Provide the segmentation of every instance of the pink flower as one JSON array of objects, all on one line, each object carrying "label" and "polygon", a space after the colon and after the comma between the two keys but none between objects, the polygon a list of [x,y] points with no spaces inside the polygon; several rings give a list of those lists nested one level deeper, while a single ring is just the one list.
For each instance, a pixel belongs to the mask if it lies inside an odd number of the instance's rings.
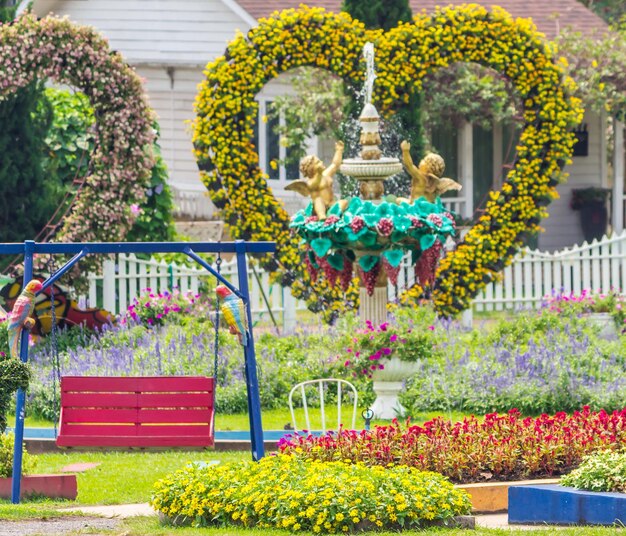
[{"label": "pink flower", "polygon": [[141,211],[141,209],[138,204],[131,204],[130,207],[131,213],[138,215]]}]

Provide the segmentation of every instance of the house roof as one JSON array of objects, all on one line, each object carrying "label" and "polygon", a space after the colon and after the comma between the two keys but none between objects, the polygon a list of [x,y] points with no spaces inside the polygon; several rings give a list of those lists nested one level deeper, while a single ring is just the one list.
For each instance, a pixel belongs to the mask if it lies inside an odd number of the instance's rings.
[{"label": "house roof", "polygon": [[[486,1],[474,0],[472,2],[487,6],[498,5],[505,9],[515,17],[532,18],[538,29],[550,39],[556,37],[560,30],[568,27],[587,35],[597,32],[605,32],[609,27],[602,19],[576,0],[490,0]],[[236,0],[253,18],[257,19],[268,16],[275,11],[291,8],[297,8],[304,0]],[[458,5],[467,4],[469,0],[410,0],[410,4],[414,14],[422,11],[433,12],[436,6]],[[311,0],[309,4],[324,8],[330,11],[337,12],[341,9],[342,0]]]}]

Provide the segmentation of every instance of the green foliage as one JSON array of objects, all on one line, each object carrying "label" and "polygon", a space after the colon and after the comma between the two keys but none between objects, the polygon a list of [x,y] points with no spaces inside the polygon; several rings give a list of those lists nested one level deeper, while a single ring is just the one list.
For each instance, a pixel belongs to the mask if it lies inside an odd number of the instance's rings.
[{"label": "green foliage", "polygon": [[408,0],[373,0],[365,2],[361,0],[344,0],[341,7],[342,11],[348,12],[352,17],[358,19],[364,23],[367,28],[388,30],[395,27],[401,22],[410,22],[412,18],[412,12]]},{"label": "green foliage", "polygon": [[469,497],[465,491],[457,489],[441,475],[419,471],[405,466],[393,467],[367,467],[362,464],[347,464],[342,461],[324,462],[298,459],[292,456],[279,455],[264,458],[259,462],[247,462],[208,467],[199,467],[192,464],[156,483],[151,506],[178,524],[209,525],[262,526],[266,528],[286,528],[292,531],[312,531],[316,533],[340,533],[383,528],[397,530],[402,528],[421,527],[434,520],[446,521],[459,514],[469,513],[471,506]]},{"label": "green foliage", "polygon": [[0,435],[4,432],[8,424],[7,417],[8,412],[12,404],[12,399],[14,394],[18,388],[27,389],[31,377],[31,368],[27,363],[23,363],[18,359],[11,358],[9,354],[8,337],[6,326],[7,322],[0,322]]},{"label": "green foliage", "polygon": [[307,141],[311,136],[328,135],[334,138],[341,138],[340,128],[344,120],[344,109],[348,100],[342,81],[328,72],[318,69],[302,67],[295,70],[291,79],[295,94],[277,96],[274,100],[269,115],[273,118],[284,118],[284,122],[279,122],[274,130],[281,138],[281,143],[290,149],[283,163],[287,164],[297,163],[305,154]]},{"label": "green foliage", "polygon": [[42,164],[42,149],[50,119],[50,106],[45,104],[46,114],[36,114],[37,102],[44,99],[41,83],[33,82],[26,88],[7,99],[0,101],[0,163],[0,238],[0,242],[20,242],[26,239],[33,239],[47,222],[56,207],[56,199],[45,174]]},{"label": "green foliage", "polygon": [[598,113],[608,111],[622,120],[626,117],[626,17],[611,27],[611,31],[601,36],[584,36],[579,32],[568,30],[563,31],[557,40],[558,49],[568,60],[568,73],[573,77],[577,84],[577,97],[581,98],[584,106]]},{"label": "green foliage", "polygon": [[13,0],[0,0],[0,23],[4,23],[14,20],[17,8],[17,5],[13,5]]},{"label": "green foliage", "polygon": [[608,450],[586,456],[580,466],[561,478],[561,484],[583,490],[599,492],[618,492],[622,493],[626,492],[626,453]]},{"label": "green foliage", "polygon": [[[81,179],[88,175],[92,152],[95,144],[95,117],[87,97],[83,93],[51,88],[46,88],[45,93],[47,101],[54,109],[54,118],[45,141],[47,148],[43,163],[51,188],[55,190],[55,197],[57,205],[66,193],[76,188],[72,181]],[[140,205],[134,205],[130,208],[138,217],[126,237],[127,241],[170,241],[176,238],[172,215],[173,203],[171,191],[167,183],[168,171],[160,151],[157,140],[152,147],[155,155],[155,163],[151,171],[150,183],[146,192],[146,200]],[[39,110],[40,115],[42,106],[40,101]]]},{"label": "green foliage", "polygon": [[617,21],[622,17],[623,17],[626,11],[626,6],[624,0],[577,0],[580,2],[609,23],[613,23]]},{"label": "green foliage", "polygon": [[[15,439],[14,434],[0,434],[0,478],[6,477],[10,477],[12,473]],[[24,448],[22,455],[22,470],[23,474],[30,474],[34,469],[36,465],[36,458],[28,454]]]},{"label": "green foliage", "polygon": [[53,109],[53,119],[45,140],[47,150],[44,156],[43,164],[49,179],[54,182],[62,195],[73,188],[73,180],[84,178],[88,172],[90,157],[94,147],[95,135],[93,131],[95,120],[94,114],[87,97],[83,93],[51,88],[45,88],[45,98]]},{"label": "green foliage", "polygon": [[509,122],[519,120],[520,106],[513,86],[504,76],[477,64],[457,63],[448,68],[439,70],[424,80],[424,104],[423,109],[424,123],[427,129],[432,129],[438,126],[448,126],[459,127],[463,121],[468,121],[490,130],[494,122]]}]

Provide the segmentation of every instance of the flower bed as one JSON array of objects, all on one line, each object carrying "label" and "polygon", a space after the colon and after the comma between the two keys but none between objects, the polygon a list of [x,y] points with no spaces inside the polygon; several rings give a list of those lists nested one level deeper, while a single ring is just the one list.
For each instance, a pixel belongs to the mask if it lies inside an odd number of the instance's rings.
[{"label": "flower bed", "polygon": [[415,528],[433,523],[451,521],[454,516],[470,512],[470,502],[466,493],[457,489],[442,476],[407,467],[369,467],[362,463],[327,462],[301,459],[295,456],[280,455],[264,458],[259,462],[242,462],[206,467],[189,466],[157,482],[151,504],[157,511],[179,523],[190,522],[197,526],[231,524],[264,528],[284,528],[293,531],[310,531],[322,533],[349,532],[357,530]]},{"label": "flower bed", "polygon": [[507,415],[489,414],[482,421],[473,416],[455,424],[438,417],[420,426],[408,426],[404,428],[395,421],[389,426],[377,426],[371,431],[355,431],[341,430],[336,434],[328,434],[320,437],[296,435],[280,443],[280,452],[293,454],[303,459],[324,460],[347,460],[372,465],[405,464],[421,470],[436,471],[459,483],[487,480],[512,480],[561,474],[577,466],[585,455],[598,450],[618,448],[626,441],[626,409],[610,414],[603,411],[593,413],[586,407],[581,411],[568,415],[562,412],[553,416],[543,415],[537,418],[522,418],[517,410],[511,410]]}]

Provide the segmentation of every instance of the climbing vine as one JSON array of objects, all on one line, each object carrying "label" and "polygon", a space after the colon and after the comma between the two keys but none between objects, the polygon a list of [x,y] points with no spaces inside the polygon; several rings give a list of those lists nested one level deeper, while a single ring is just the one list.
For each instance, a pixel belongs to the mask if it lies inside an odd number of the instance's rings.
[{"label": "climbing vine", "polygon": [[137,217],[130,205],[142,202],[150,185],[151,168],[154,162],[152,146],[155,136],[152,126],[154,118],[146,100],[141,82],[138,76],[93,28],[74,24],[68,20],[54,17],[36,18],[30,14],[25,14],[11,23],[0,26],[0,101],[8,99],[36,80],[49,80],[77,88],[85,94],[93,108],[97,123],[90,173],[75,200],[72,209],[55,238],[61,241],[117,241],[123,239]]}]

